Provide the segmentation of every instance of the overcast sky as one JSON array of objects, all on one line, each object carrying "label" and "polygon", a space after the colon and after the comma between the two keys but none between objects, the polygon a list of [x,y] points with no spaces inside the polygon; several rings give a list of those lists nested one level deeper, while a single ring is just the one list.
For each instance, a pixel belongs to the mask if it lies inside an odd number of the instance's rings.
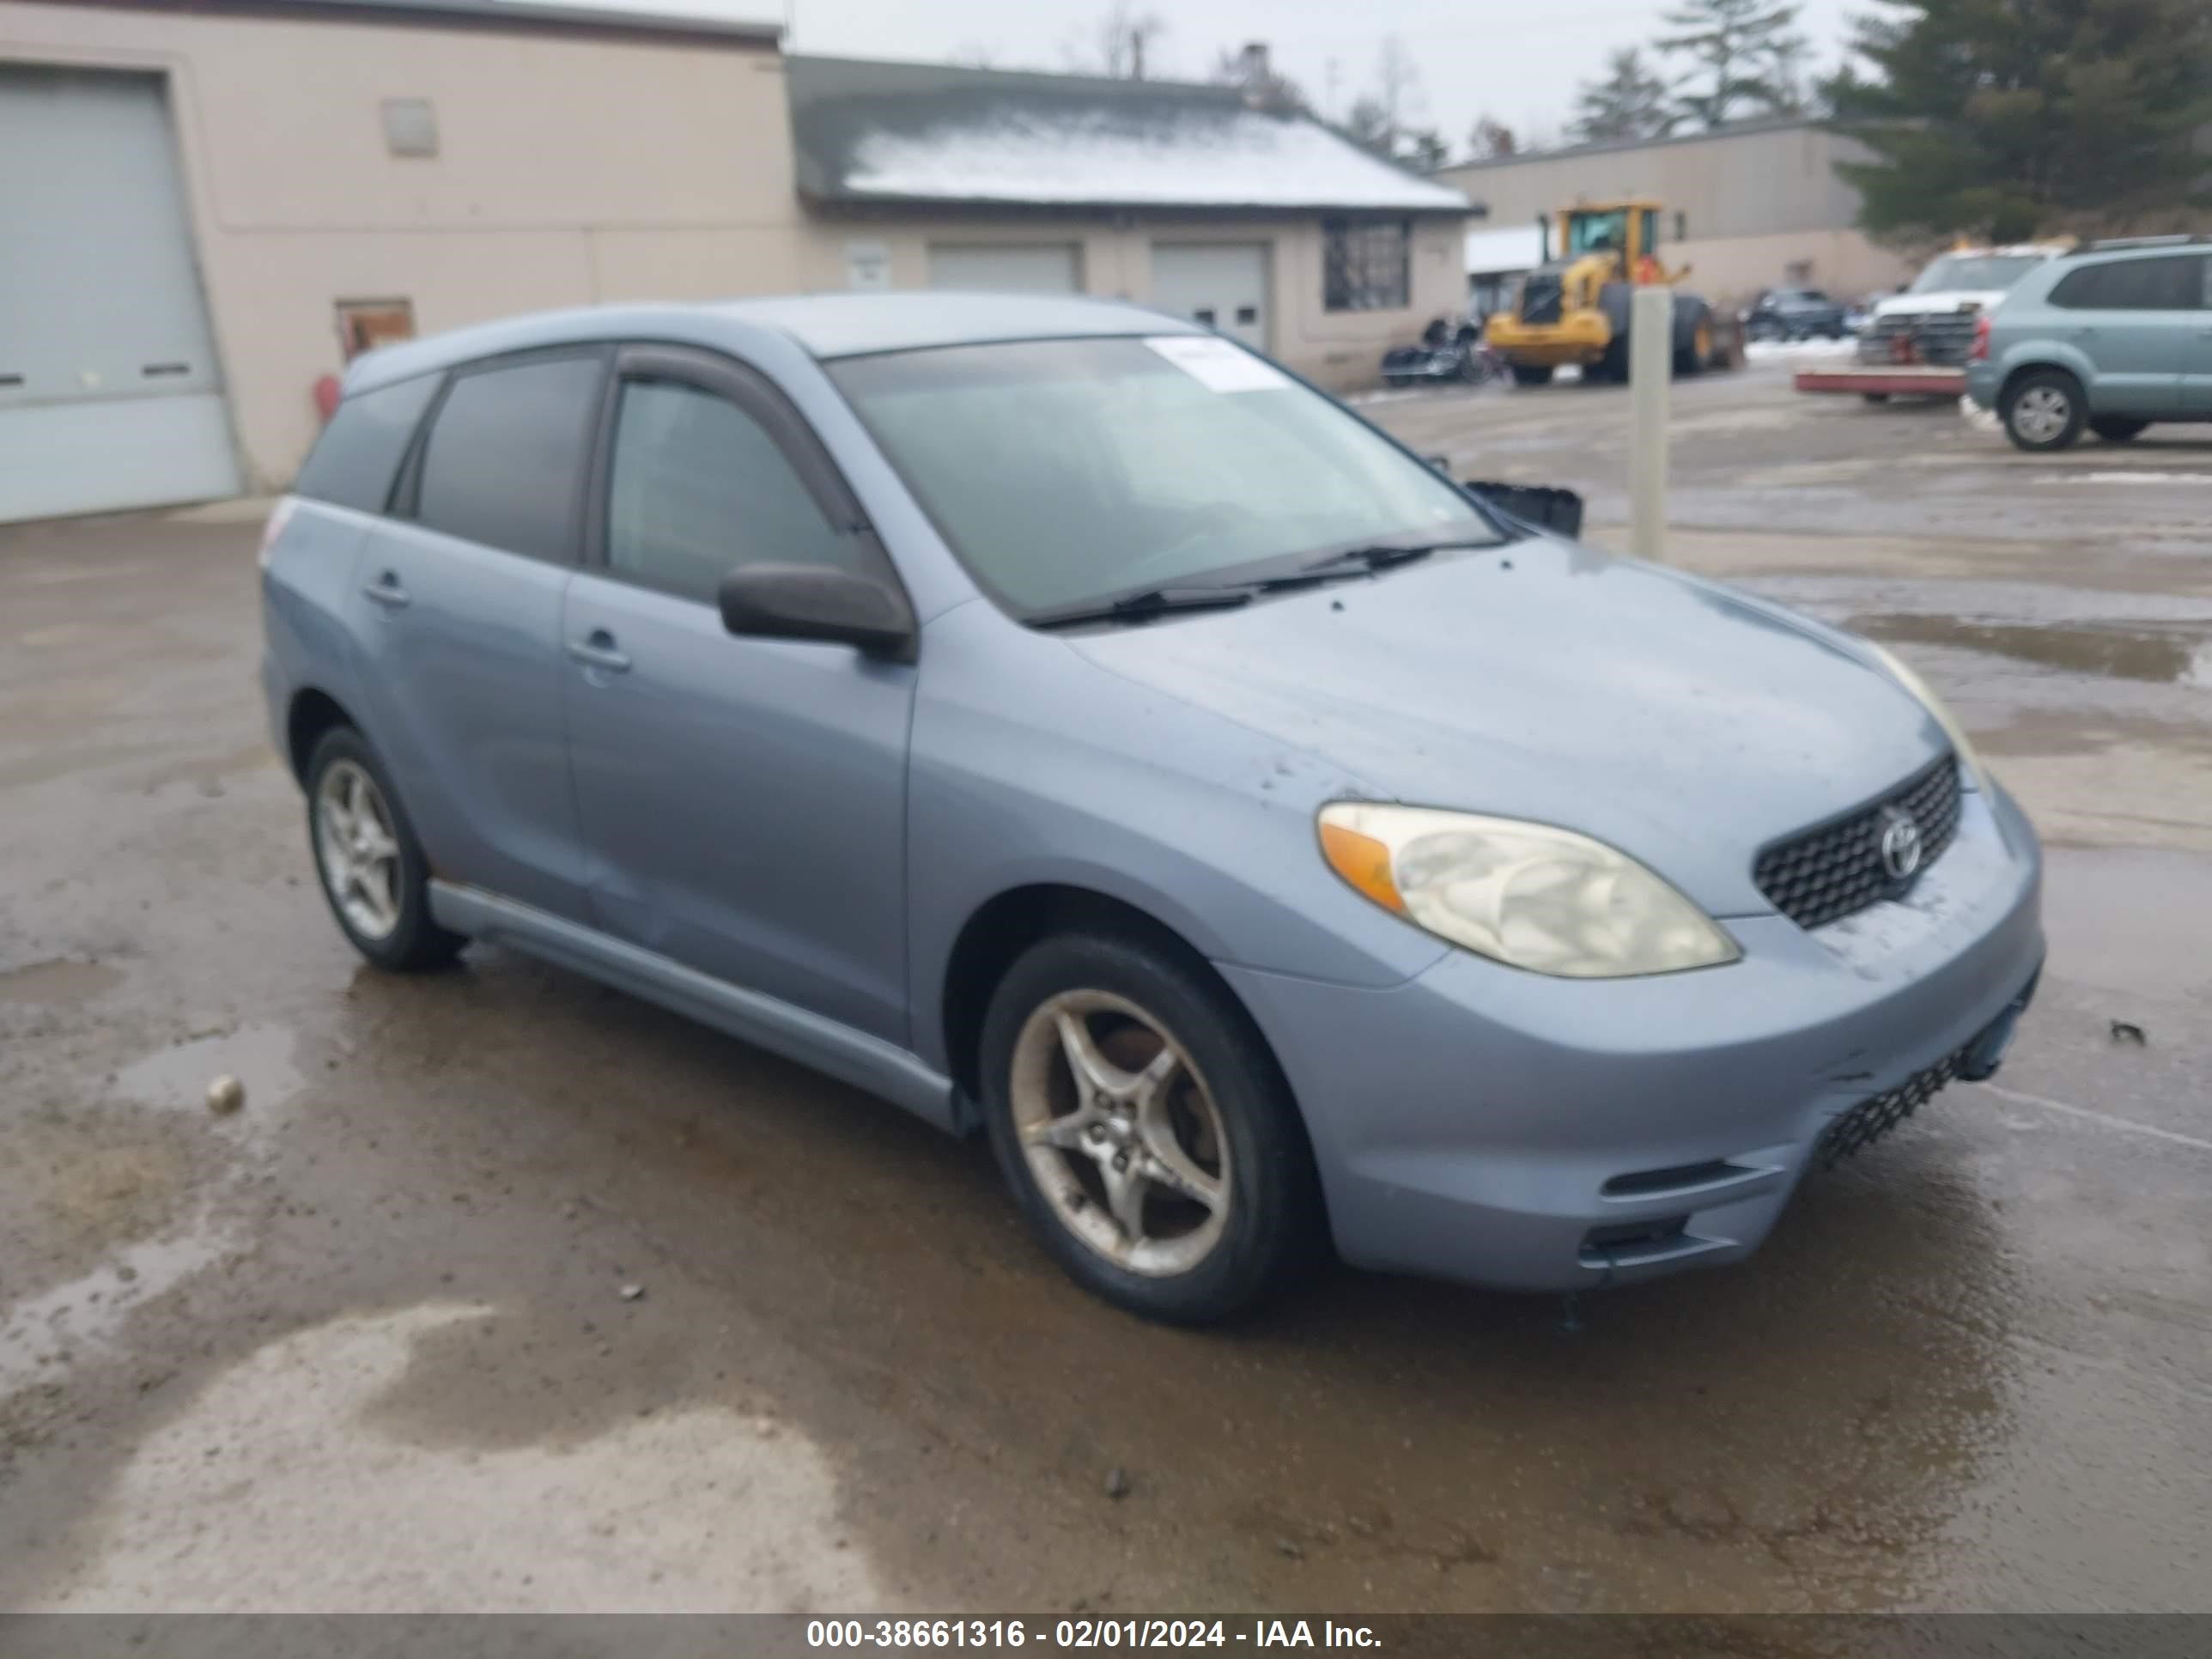
[{"label": "overcast sky", "polygon": [[[1279,67],[1293,76],[1328,114],[1340,116],[1353,97],[1373,88],[1382,39],[1395,33],[1413,55],[1419,78],[1413,117],[1439,130],[1457,156],[1477,116],[1491,113],[1519,132],[1556,137],[1569,113],[1577,82],[1596,76],[1609,49],[1651,40],[1670,0],[1468,0],[1449,8],[1431,0],[1131,0],[1134,10],[1157,14],[1168,26],[1153,45],[1151,73],[1204,79],[1220,49],[1266,40]],[[594,3],[787,19],[792,49],[805,52],[933,60],[985,58],[997,66],[1069,69],[1070,53],[1094,41],[1109,0],[594,0]],[[1849,15],[1868,9],[1857,0],[1805,0],[1801,18],[1823,72],[1838,58]]]}]

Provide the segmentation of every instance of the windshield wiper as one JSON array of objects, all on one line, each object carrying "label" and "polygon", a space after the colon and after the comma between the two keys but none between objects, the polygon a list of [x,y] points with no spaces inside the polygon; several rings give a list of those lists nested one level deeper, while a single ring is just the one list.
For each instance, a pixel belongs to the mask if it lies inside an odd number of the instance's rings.
[{"label": "windshield wiper", "polygon": [[1383,544],[1359,546],[1328,554],[1300,568],[1304,574],[1325,572],[1348,566],[1361,566],[1370,572],[1376,572],[1419,559],[1437,552],[1470,548],[1487,548],[1498,544],[1493,538],[1477,540],[1455,538],[1427,543],[1410,544]]},{"label": "windshield wiper", "polygon": [[1254,592],[1249,586],[1201,586],[1180,588],[1164,587],[1144,590],[1104,602],[1093,601],[1034,614],[1024,619],[1030,628],[1049,629],[1090,622],[1138,622],[1172,611],[1234,608],[1250,603]]}]

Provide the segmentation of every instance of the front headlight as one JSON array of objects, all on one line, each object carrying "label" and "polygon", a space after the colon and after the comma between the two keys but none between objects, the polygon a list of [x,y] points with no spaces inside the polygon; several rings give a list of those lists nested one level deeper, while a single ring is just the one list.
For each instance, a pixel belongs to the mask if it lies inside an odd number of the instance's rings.
[{"label": "front headlight", "polygon": [[1981,789],[1987,775],[1968,737],[1947,706],[1919,675],[1885,647],[1869,639],[1864,641],[1904,690],[1915,697],[1940,726],[1955,750],[1966,787]]},{"label": "front headlight", "polygon": [[1324,806],[1319,817],[1320,839],[1327,862],[1355,890],[1453,944],[1514,967],[1559,977],[1604,978],[1662,974],[1735,962],[1742,954],[1733,940],[1685,896],[1647,868],[1610,847],[1570,830],[1522,821],[1395,805],[1343,801]]}]

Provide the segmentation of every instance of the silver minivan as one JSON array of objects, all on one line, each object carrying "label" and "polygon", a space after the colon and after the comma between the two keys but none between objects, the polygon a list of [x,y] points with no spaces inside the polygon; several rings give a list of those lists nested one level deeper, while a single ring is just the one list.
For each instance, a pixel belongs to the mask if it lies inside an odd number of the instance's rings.
[{"label": "silver minivan", "polygon": [[1228,339],[1130,305],[1042,296],[889,294],[570,312],[481,327],[366,356],[265,543],[264,678],[276,739],[302,786],[321,888],[352,945],[392,970],[441,967],[475,941],[538,954],[793,1057],[957,1133],[982,1131],[1043,1245],[1084,1285],[1148,1317],[1206,1321],[1245,1307],[1317,1255],[1527,1291],[1578,1291],[1741,1259],[1759,1245],[1807,1174],[1894,1129],[1948,1083],[1994,1072],[2041,966],[2040,855],[2030,825],[1928,688],[1881,648],[1740,592],[1563,540],[1498,510],[1324,394]]},{"label": "silver minivan", "polygon": [[2093,243],[2029,272],[1994,310],[1981,315],[1968,366],[1968,398],[1996,414],[2014,446],[2030,452],[2056,451],[2074,445],[2085,429],[2109,442],[2127,442],[2157,422],[2212,422],[2212,237],[2172,236]]}]

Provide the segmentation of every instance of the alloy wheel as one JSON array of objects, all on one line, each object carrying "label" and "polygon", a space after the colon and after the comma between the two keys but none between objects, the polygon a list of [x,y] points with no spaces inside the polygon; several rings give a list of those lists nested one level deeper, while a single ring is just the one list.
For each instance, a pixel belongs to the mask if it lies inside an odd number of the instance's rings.
[{"label": "alloy wheel", "polygon": [[314,815],[316,847],[321,875],[334,903],[356,934],[375,943],[391,936],[400,922],[402,873],[399,846],[391,810],[374,779],[356,761],[340,758],[326,767],[317,790]]},{"label": "alloy wheel", "polygon": [[1150,1278],[1184,1274],[1205,1261],[1224,1238],[1232,1201],[1231,1153],[1221,1112],[1204,1077],[1164,1024],[1134,1003],[1105,991],[1079,989],[1055,994],[1032,1012],[1015,1040],[1011,1065],[1011,1111],[1018,1146],[1038,1188],[1066,1231],[1115,1266]]}]

